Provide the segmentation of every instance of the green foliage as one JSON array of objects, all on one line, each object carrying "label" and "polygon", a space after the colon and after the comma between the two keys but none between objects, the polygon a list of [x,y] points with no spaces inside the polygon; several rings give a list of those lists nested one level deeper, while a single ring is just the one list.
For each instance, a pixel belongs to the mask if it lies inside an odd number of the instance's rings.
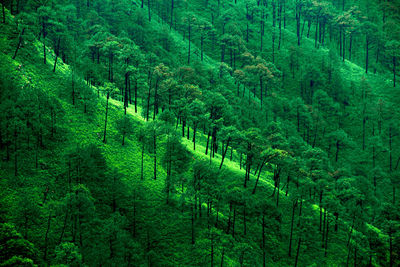
[{"label": "green foliage", "polygon": [[36,260],[36,251],[33,244],[26,240],[18,233],[13,225],[6,223],[1,223],[0,226],[1,253],[0,254],[0,266],[36,266],[33,261]]},{"label": "green foliage", "polygon": [[2,236],[1,266],[32,266],[36,264],[62,266],[151,266],[333,266],[350,265],[397,266],[399,262],[399,213],[398,209],[399,171],[399,127],[397,121],[400,95],[396,89],[399,55],[398,1],[282,1],[199,1],[101,1],[100,0],[2,1],[0,32],[0,167],[1,182],[0,207]]},{"label": "green foliage", "polygon": [[55,261],[61,266],[80,266],[82,261],[82,256],[79,252],[79,249],[73,243],[69,243],[65,242],[67,243],[63,243],[57,247],[56,246],[55,253],[56,254]]}]

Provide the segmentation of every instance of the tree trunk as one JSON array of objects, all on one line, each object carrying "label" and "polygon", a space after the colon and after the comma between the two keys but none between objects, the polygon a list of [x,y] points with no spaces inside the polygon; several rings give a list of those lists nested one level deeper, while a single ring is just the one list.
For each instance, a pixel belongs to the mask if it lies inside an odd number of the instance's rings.
[{"label": "tree trunk", "polygon": [[388,150],[389,154],[389,171],[392,172],[392,136],[393,138],[392,131],[392,127],[389,127],[389,152]]},{"label": "tree trunk", "polygon": [[306,18],[304,18],[303,21],[302,29],[301,30],[300,39],[302,39],[302,38],[304,31],[306,23]]},{"label": "tree trunk", "polygon": [[[365,116],[365,110],[364,112],[363,123],[362,138],[363,139],[362,143],[363,141],[362,145],[362,149],[364,152],[365,148],[366,130],[366,122],[367,118]],[[365,109],[365,106],[364,107]]]},{"label": "tree trunk", "polygon": [[60,47],[60,45],[61,37],[59,37],[57,42],[57,46],[55,50],[55,55],[56,55],[53,68],[53,72],[55,72],[56,68],[59,55]]},{"label": "tree trunk", "polygon": [[71,78],[72,92],[72,104],[74,107],[75,103],[75,91],[74,76],[75,72],[74,69],[76,68],[72,68],[71,74]]},{"label": "tree trunk", "polygon": [[232,206],[232,202],[230,202],[229,205],[229,213],[227,227],[226,234],[229,234],[230,229],[231,225],[231,220]]},{"label": "tree trunk", "polygon": [[260,23],[260,52],[262,52],[263,48],[263,32],[262,30],[263,26],[263,22],[265,21],[261,20]]},{"label": "tree trunk", "polygon": [[353,218],[353,220],[351,228],[349,233],[347,242],[346,246],[348,247],[350,246],[350,242],[352,237],[352,234],[354,227],[355,218]]},{"label": "tree trunk", "polygon": [[260,76],[260,103],[261,109],[262,111],[263,103],[263,79],[261,75]]},{"label": "tree trunk", "polygon": [[145,179],[144,178],[144,141],[142,141],[142,145],[141,158],[141,180]]},{"label": "tree trunk", "polygon": [[351,54],[352,50],[353,36],[351,32],[350,36],[349,45],[349,59],[351,62]]},{"label": "tree trunk", "polygon": [[290,175],[288,175],[287,178],[287,182],[285,196],[288,196],[289,191],[290,179]]},{"label": "tree trunk", "polygon": [[244,203],[243,206],[243,229],[244,227],[243,232],[244,230],[243,234],[246,235],[247,233],[246,218],[246,203]]},{"label": "tree trunk", "polygon": [[319,18],[318,14],[316,18],[315,33],[315,48],[318,48],[318,28],[319,22]]},{"label": "tree trunk", "polygon": [[[194,220],[194,216],[193,205],[192,203],[191,212],[191,244],[194,245],[195,243],[195,235]],[[196,205],[195,203],[194,206]]]},{"label": "tree trunk", "polygon": [[301,7],[298,3],[296,6],[296,27],[297,41],[297,45],[300,46],[301,44],[300,28],[301,18]]},{"label": "tree trunk", "polygon": [[154,180],[156,180],[157,174],[156,175],[157,169],[157,156],[156,151],[157,153],[156,148],[156,131],[157,130],[153,129],[153,146],[154,162]]},{"label": "tree trunk", "polygon": [[137,209],[137,205],[135,193],[134,191],[134,195],[133,210],[133,224],[132,235],[135,239],[136,235],[136,227],[137,221],[136,223]]},{"label": "tree trunk", "polygon": [[275,63],[275,28],[273,28],[272,31],[273,31],[272,34],[272,62]]},{"label": "tree trunk", "polygon": [[194,123],[193,136],[192,143],[193,141],[193,150],[197,149],[196,148],[196,137],[197,127],[197,123]]},{"label": "tree trunk", "polygon": [[346,267],[350,266],[349,265],[350,256],[351,252],[351,246],[349,246],[348,249],[347,258],[346,263]]},{"label": "tree trunk", "polygon": [[148,95],[147,100],[147,104],[146,117],[146,121],[149,121],[149,114],[150,106],[151,90],[151,86],[149,85]]},{"label": "tree trunk", "polygon": [[154,98],[153,113],[153,120],[155,120],[155,118],[158,113],[158,87],[159,79],[157,78],[155,86]]},{"label": "tree trunk", "polygon": [[182,137],[185,137],[185,133],[186,119],[184,118],[182,118]]},{"label": "tree trunk", "polygon": [[324,254],[325,258],[327,256],[328,246],[328,242],[329,226],[329,215],[328,213],[327,218],[326,230],[325,243],[324,249]]},{"label": "tree trunk", "polygon": [[191,24],[190,19],[191,19],[189,15],[188,20],[188,64],[187,62],[188,66],[190,64],[190,60],[191,46]]},{"label": "tree trunk", "polygon": [[171,0],[171,4],[170,19],[170,30],[172,29],[173,21],[173,16],[174,4],[174,0]]},{"label": "tree trunk", "polygon": [[298,204],[298,200],[296,199],[297,200],[293,202],[292,211],[291,223],[290,234],[289,245],[288,256],[291,257],[292,244],[293,232],[294,223],[295,213],[296,208]]},{"label": "tree trunk", "polygon": [[[25,29],[25,27],[20,34],[19,36],[19,40],[14,54],[12,58],[13,59],[15,59],[19,50],[20,49],[23,38],[21,37],[24,35]],[[4,5],[3,3],[3,7],[4,9]]]},{"label": "tree trunk", "polygon": [[296,251],[295,265],[293,266],[297,267],[299,254],[300,252],[300,248],[302,240],[301,236],[298,241],[297,252]]},{"label": "tree trunk", "polygon": [[66,212],[64,219],[63,225],[60,237],[58,243],[60,245],[62,243],[65,231],[67,225],[67,221],[69,216],[69,212],[70,206],[68,203],[67,207]]},{"label": "tree trunk", "polygon": [[45,39],[46,41],[46,35],[47,35],[45,31],[45,24],[46,23],[42,22],[42,28],[43,40],[43,44],[44,60],[44,64],[46,64],[46,44]]},{"label": "tree trunk", "polygon": [[137,109],[137,102],[138,92],[137,79],[135,82],[135,89],[134,87],[135,93],[134,103],[135,105],[135,112],[136,114],[138,110]]},{"label": "tree trunk", "polygon": [[341,58],[342,56],[342,51],[343,53],[342,44],[342,30],[343,32],[341,25],[339,28],[339,54]]},{"label": "tree trunk", "polygon": [[258,172],[258,175],[256,180],[255,185],[253,189],[252,194],[255,194],[256,192],[256,190],[259,180],[262,170],[262,169],[266,162],[266,159],[263,159],[262,163]]},{"label": "tree trunk", "polygon": [[3,0],[2,2],[2,10],[3,24],[7,23],[6,22],[5,15],[5,5]]},{"label": "tree trunk", "polygon": [[110,94],[111,93],[107,92],[106,110],[105,119],[104,134],[103,139],[103,143],[106,144],[106,136],[107,124],[108,114],[108,110],[109,98]]},{"label": "tree trunk", "polygon": [[219,169],[221,169],[223,165],[224,160],[229,146],[230,140],[232,138],[228,137],[227,143],[224,150],[223,151],[222,156],[221,163],[219,167]]},{"label": "tree trunk", "polygon": [[129,104],[129,97],[128,93],[129,87],[129,73],[125,73],[125,85],[124,100],[124,104],[125,116],[126,114],[126,109],[128,108]]},{"label": "tree trunk", "polygon": [[246,41],[248,44],[249,40],[249,26],[247,21],[246,28]]},{"label": "tree trunk", "polygon": [[276,207],[279,208],[280,191],[280,175],[277,180],[277,194]]},{"label": "tree trunk", "polygon": [[393,181],[392,186],[392,204],[395,205],[396,203],[396,185]]},{"label": "tree trunk", "polygon": [[326,227],[327,211],[325,207],[324,211],[323,222],[322,237],[322,248],[324,248],[325,244],[325,235]]},{"label": "tree trunk", "polygon": [[51,224],[51,211],[49,211],[49,213],[47,225],[47,229],[45,235],[44,253],[44,261],[47,262],[47,258],[48,242],[48,235],[50,230]]},{"label": "tree trunk", "polygon": [[220,267],[223,267],[224,259],[225,250],[223,247],[221,255]]},{"label": "tree trunk", "polygon": [[[250,171],[249,167],[249,163],[247,162],[246,162],[245,167],[246,167],[245,171],[244,186],[246,189],[247,185],[247,178],[248,174]],[[247,159],[245,160],[247,161]]]},{"label": "tree trunk", "polygon": [[[38,135],[36,142],[35,157],[35,168],[38,169],[39,152],[39,137]],[[9,151],[8,147],[9,147],[7,144],[7,161],[9,161]]]},{"label": "tree trunk", "polygon": [[263,259],[263,267],[266,267],[266,259],[265,242],[265,216],[263,213],[262,218],[262,243]]},{"label": "tree trunk", "polygon": [[343,56],[343,60],[341,61],[345,62],[345,56],[346,52],[345,54],[346,48],[346,33],[344,29],[343,30],[343,35],[342,33],[343,37],[343,41],[342,39],[343,43],[342,47],[343,51],[342,54]]},{"label": "tree trunk", "polygon": [[17,144],[18,134],[16,125],[14,125],[14,176],[17,177],[18,175],[18,148]]},{"label": "tree trunk", "polygon": [[355,246],[354,257],[354,267],[357,267],[357,246]]},{"label": "tree trunk", "polygon": [[[148,3],[148,17],[150,23],[151,21],[151,11],[150,0],[148,0],[147,5]],[[143,0],[142,1],[142,8],[143,6]]]},{"label": "tree trunk", "polygon": [[209,130],[208,134],[206,148],[205,154],[206,156],[208,152],[209,142],[211,133]]},{"label": "tree trunk", "polygon": [[337,212],[334,213],[335,219],[335,232],[339,231],[338,230],[338,225],[339,213]]},{"label": "tree trunk", "polygon": [[203,61],[203,55],[204,51],[203,50],[204,38],[205,37],[201,36],[201,61]]},{"label": "tree trunk", "polygon": [[396,86],[396,58],[397,57],[393,56],[393,82],[395,88]]},{"label": "tree trunk", "polygon": [[390,226],[389,231],[389,266],[392,267],[393,265],[393,260],[394,262],[393,255],[393,245],[392,230]]},{"label": "tree trunk", "polygon": [[319,196],[319,208],[320,214],[319,218],[320,216],[319,221],[319,232],[323,231],[322,230],[322,213],[323,215],[322,208],[322,204],[323,192],[321,189]]},{"label": "tree trunk", "polygon": [[211,267],[215,266],[214,265],[214,237],[212,233],[210,233],[211,248],[210,252],[211,250],[210,254],[211,258]]},{"label": "tree trunk", "polygon": [[338,162],[338,157],[339,155],[340,143],[338,139],[336,142],[336,150],[335,161]]},{"label": "tree trunk", "polygon": [[235,238],[235,230],[236,214],[236,205],[234,205],[233,210],[233,215],[232,230],[232,237]]},{"label": "tree trunk", "polygon": [[366,38],[366,71],[364,72],[368,73],[369,57],[369,40],[367,35]]}]

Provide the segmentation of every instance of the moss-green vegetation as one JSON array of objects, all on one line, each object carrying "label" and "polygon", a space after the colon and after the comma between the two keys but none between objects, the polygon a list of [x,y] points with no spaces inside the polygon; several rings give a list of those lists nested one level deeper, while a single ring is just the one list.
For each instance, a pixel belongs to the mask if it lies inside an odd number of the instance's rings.
[{"label": "moss-green vegetation", "polygon": [[400,265],[399,161],[399,91],[396,82],[400,53],[398,1],[220,0],[216,1],[190,0],[109,1],[12,0],[1,2],[0,45],[0,240],[0,266],[382,266]]}]

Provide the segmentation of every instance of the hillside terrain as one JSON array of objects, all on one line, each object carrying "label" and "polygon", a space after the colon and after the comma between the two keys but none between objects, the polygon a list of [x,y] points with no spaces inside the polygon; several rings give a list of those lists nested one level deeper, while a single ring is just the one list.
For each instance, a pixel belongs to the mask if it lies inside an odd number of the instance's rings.
[{"label": "hillside terrain", "polygon": [[0,19],[0,266],[380,266],[400,266],[400,149],[400,91],[396,80],[400,56],[400,1],[331,0],[3,0]]}]

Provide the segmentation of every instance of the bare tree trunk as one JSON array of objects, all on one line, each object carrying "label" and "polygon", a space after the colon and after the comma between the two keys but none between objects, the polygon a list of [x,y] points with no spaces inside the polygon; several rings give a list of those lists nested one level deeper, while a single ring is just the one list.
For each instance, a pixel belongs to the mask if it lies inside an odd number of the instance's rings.
[{"label": "bare tree trunk", "polygon": [[53,73],[54,72],[56,71],[56,67],[59,55],[60,45],[61,37],[59,37],[57,42],[57,46],[55,50],[56,57],[55,58],[53,69]]},{"label": "bare tree trunk", "polygon": [[[19,50],[20,49],[23,38],[21,37],[24,35],[25,29],[26,28],[24,28],[19,36],[19,40],[14,54],[12,58],[13,59],[15,59]],[[4,4],[3,7],[4,9]]]},{"label": "bare tree trunk", "polygon": [[[150,0],[148,0],[148,17],[150,23],[151,21],[151,13]],[[143,6],[143,0],[142,2],[142,8]]]},{"label": "bare tree trunk", "polygon": [[192,18],[188,17],[188,65],[190,64],[190,60],[191,46],[191,24],[190,19]]},{"label": "bare tree trunk", "polygon": [[109,98],[110,94],[111,93],[107,92],[106,110],[105,119],[104,134],[103,139],[103,143],[107,144],[106,143],[106,136],[107,124],[108,114],[108,110]]},{"label": "bare tree trunk", "polygon": [[2,10],[3,24],[7,23],[6,22],[5,15],[5,5],[3,0],[2,2]]},{"label": "bare tree trunk", "polygon": [[295,264],[294,266],[297,267],[299,254],[300,252],[300,248],[302,240],[301,236],[298,241],[298,243],[296,255]]},{"label": "bare tree trunk", "polygon": [[223,150],[221,162],[219,168],[221,169],[223,165],[224,160],[229,146],[230,140],[232,138],[228,137],[227,143],[224,150]]},{"label": "bare tree trunk", "polygon": [[262,218],[262,243],[263,259],[263,267],[266,267],[266,259],[265,242],[265,216],[263,213]]},{"label": "bare tree trunk", "polygon": [[51,224],[51,211],[49,211],[49,213],[47,225],[47,229],[45,234],[45,238],[44,253],[44,261],[47,262],[47,258],[48,242],[48,235],[50,230]]},{"label": "bare tree trunk", "polygon": [[170,30],[172,29],[173,21],[173,16],[174,4],[174,0],[171,0],[171,4],[170,19]]},{"label": "bare tree trunk", "polygon": [[289,245],[288,256],[291,257],[292,244],[293,232],[294,223],[295,213],[296,208],[298,204],[297,198],[293,203],[292,210],[291,227],[290,234]]},{"label": "bare tree trunk", "polygon": [[397,57],[393,56],[393,82],[395,88],[396,86],[396,58]]},{"label": "bare tree trunk", "polygon": [[157,163],[156,146],[156,131],[154,128],[153,133],[153,145],[154,161],[154,180],[156,180],[157,176]]}]

